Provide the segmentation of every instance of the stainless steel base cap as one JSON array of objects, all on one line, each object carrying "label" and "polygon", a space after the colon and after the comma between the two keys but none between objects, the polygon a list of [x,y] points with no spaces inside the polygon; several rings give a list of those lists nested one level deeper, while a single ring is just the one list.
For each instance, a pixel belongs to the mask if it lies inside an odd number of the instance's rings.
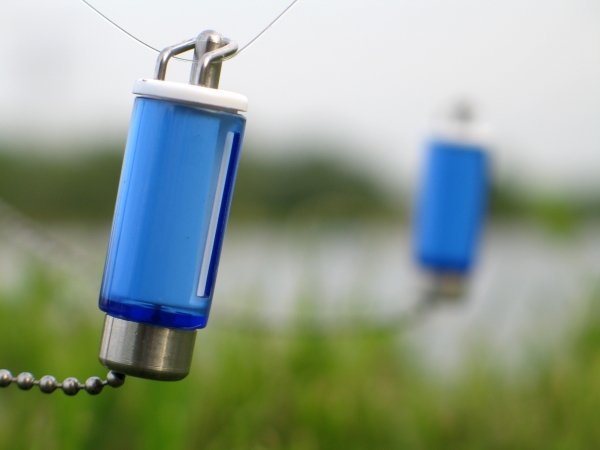
[{"label": "stainless steel base cap", "polygon": [[464,295],[465,291],[466,279],[464,275],[459,273],[438,273],[430,275],[429,282],[428,293],[439,299],[440,297],[449,300],[459,300]]},{"label": "stainless steel base cap", "polygon": [[189,373],[197,331],[180,330],[147,325],[116,318],[106,315],[99,355],[100,362],[109,369],[122,374],[148,379],[166,381],[176,381],[185,378]]}]

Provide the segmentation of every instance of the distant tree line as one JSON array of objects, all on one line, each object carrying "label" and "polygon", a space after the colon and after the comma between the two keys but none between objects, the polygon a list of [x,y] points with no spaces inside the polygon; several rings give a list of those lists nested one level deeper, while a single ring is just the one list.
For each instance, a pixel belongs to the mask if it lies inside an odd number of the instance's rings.
[{"label": "distant tree line", "polygon": [[[410,215],[410,200],[406,192],[390,193],[365,172],[338,159],[307,156],[303,158],[271,159],[253,157],[254,152],[245,150],[240,164],[232,207],[230,222],[275,222],[316,220],[330,222],[365,221],[383,221],[405,224]],[[31,151],[3,151],[0,144],[0,197],[34,219],[44,221],[111,221],[117,192],[123,153],[123,145],[108,146],[85,151],[76,156],[42,157]],[[492,219],[519,220],[530,220],[558,233],[569,233],[585,220],[600,218],[600,196],[572,197],[547,193],[529,195],[514,182],[492,185],[490,200],[490,215]],[[313,156],[317,152],[306,152]]]},{"label": "distant tree line", "polygon": [[[370,178],[357,170],[347,166],[341,167],[338,161],[312,158],[293,161],[268,162],[263,159],[251,158],[246,151],[240,163],[231,214],[231,222],[303,220],[318,219],[335,221],[342,220],[385,220],[401,217],[404,208]],[[34,219],[45,221],[109,221],[112,216],[118,187],[123,151],[111,148],[106,148],[76,156],[50,158],[34,156],[32,152],[0,152],[0,197]]]}]

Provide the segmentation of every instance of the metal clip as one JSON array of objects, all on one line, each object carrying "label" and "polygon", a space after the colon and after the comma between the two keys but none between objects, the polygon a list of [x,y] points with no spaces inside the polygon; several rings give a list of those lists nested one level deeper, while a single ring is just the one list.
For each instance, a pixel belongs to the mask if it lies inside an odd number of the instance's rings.
[{"label": "metal clip", "polygon": [[160,80],[165,80],[168,61],[172,57],[193,49],[195,49],[192,69],[190,77],[190,84],[193,84],[216,89],[218,87],[222,60],[228,56],[232,55],[237,52],[238,46],[235,41],[225,38],[220,34],[211,30],[203,31],[197,38],[190,39],[175,45],[168,47],[161,51],[158,57],[155,70],[155,79]]}]

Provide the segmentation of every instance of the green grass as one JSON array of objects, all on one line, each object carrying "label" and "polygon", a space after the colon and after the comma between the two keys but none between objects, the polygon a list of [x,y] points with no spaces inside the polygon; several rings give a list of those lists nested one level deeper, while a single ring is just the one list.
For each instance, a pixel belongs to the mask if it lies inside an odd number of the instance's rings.
[{"label": "green grass", "polygon": [[[600,446],[600,297],[592,300],[587,318],[565,342],[565,349],[545,358],[532,370],[531,366],[518,368],[508,377],[506,372],[475,360],[457,376],[443,383],[418,366],[403,343],[402,332],[357,326],[354,333],[327,334],[295,328],[286,333],[239,331],[234,324],[216,321],[199,333],[192,374],[178,383],[162,383],[130,378],[120,390],[107,389],[95,398],[83,392],[72,398],[58,392],[46,396],[36,389],[23,393],[15,385],[0,390],[0,448],[13,449],[334,449],[492,449],[509,448],[588,449]],[[33,268],[22,285],[0,291],[0,365],[16,373],[27,370],[39,377],[50,372],[61,380],[68,376],[85,377],[106,373],[96,360],[102,317],[92,298],[84,305],[69,281],[39,267]]]}]

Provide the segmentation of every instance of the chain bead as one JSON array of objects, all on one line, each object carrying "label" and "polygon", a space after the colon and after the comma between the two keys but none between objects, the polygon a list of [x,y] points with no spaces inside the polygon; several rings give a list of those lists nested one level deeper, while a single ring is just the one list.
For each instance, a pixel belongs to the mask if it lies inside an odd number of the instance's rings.
[{"label": "chain bead", "polygon": [[95,376],[87,379],[85,383],[85,390],[91,395],[95,395],[99,394],[102,390],[104,386],[104,384],[100,378]]},{"label": "chain bead", "polygon": [[65,394],[71,396],[73,396],[77,394],[80,388],[79,382],[76,378],[70,377],[66,379],[65,379],[62,384],[62,388]]},{"label": "chain bead", "polygon": [[49,375],[45,375],[47,376],[42,377],[39,382],[39,387],[42,392],[45,393],[49,394],[53,392],[57,389],[58,385],[58,383],[55,377]]},{"label": "chain bead", "polygon": [[20,389],[25,390],[29,390],[33,387],[35,382],[35,378],[32,374],[27,372],[23,372],[18,375],[17,380],[17,385]]},{"label": "chain bead", "polygon": [[10,371],[5,369],[0,369],[0,388],[9,386],[12,382],[16,382],[17,386],[23,390],[29,390],[35,385],[39,385],[41,392],[48,394],[52,393],[57,389],[61,388],[66,395],[73,396],[77,394],[80,390],[85,390],[91,395],[97,395],[102,391],[104,386],[108,385],[114,388],[117,388],[123,385],[125,381],[125,375],[110,371],[105,382],[100,378],[95,376],[87,379],[85,384],[81,384],[77,378],[70,377],[64,380],[62,384],[57,381],[55,377],[48,375],[43,377],[38,381],[30,372],[23,372],[15,379]]},{"label": "chain bead", "polygon": [[0,369],[0,387],[6,387],[10,385],[12,381],[12,375],[10,371],[5,369]]},{"label": "chain bead", "polygon": [[123,385],[125,381],[125,375],[111,371],[110,371],[107,376],[107,384],[113,388],[117,388]]}]

